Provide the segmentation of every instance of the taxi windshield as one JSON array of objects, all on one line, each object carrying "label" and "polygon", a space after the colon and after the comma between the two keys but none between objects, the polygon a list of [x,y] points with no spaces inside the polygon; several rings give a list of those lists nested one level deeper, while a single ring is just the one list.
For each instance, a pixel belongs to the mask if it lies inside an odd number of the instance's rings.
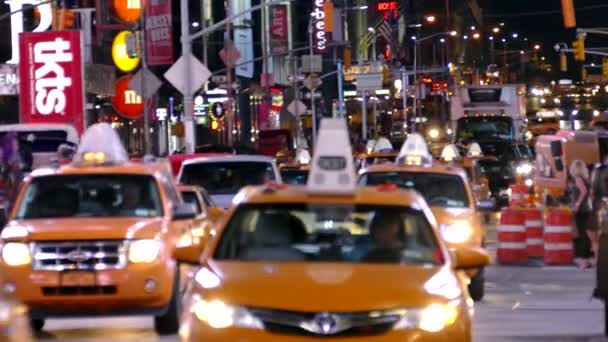
[{"label": "taxi windshield", "polygon": [[32,180],[25,193],[17,212],[17,219],[63,218],[72,217],[157,217],[163,214],[158,188],[155,180],[152,176],[122,175],[117,174],[107,175],[86,175],[67,175],[38,177]]},{"label": "taxi windshield", "polygon": [[360,185],[374,186],[388,183],[392,183],[401,188],[416,190],[424,197],[429,206],[436,207],[459,208],[466,208],[470,205],[465,185],[461,177],[457,175],[442,174],[438,173],[414,172],[373,172],[362,175],[360,181]]},{"label": "taxi windshield", "polygon": [[281,170],[281,177],[283,182],[287,184],[299,185],[303,185],[307,184],[309,172],[308,170],[286,169]]},{"label": "taxi windshield", "polygon": [[294,204],[278,204],[252,204],[239,207],[223,234],[214,255],[216,260],[292,262],[316,262],[434,264],[442,263],[440,251],[431,226],[422,212],[408,208],[393,206],[367,206],[324,203],[319,205],[298,203]]},{"label": "taxi windshield", "polygon": [[184,165],[182,173],[180,177],[180,183],[200,186],[207,190],[210,195],[222,195],[235,194],[243,187],[250,185],[259,185],[264,184],[270,181],[276,181],[272,164],[267,162],[207,162],[205,163],[196,163]]}]

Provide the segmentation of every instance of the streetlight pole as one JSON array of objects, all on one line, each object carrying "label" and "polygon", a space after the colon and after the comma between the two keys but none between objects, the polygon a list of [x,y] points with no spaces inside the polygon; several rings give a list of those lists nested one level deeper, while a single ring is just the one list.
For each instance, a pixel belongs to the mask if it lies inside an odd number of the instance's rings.
[{"label": "streetlight pole", "polygon": [[191,37],[189,31],[189,5],[188,0],[180,0],[181,30],[181,34],[182,56],[185,56],[186,66],[184,74],[185,80],[185,87],[183,95],[184,127],[186,153],[193,153],[195,149],[194,145],[196,140],[194,125],[194,118],[193,95],[191,86],[190,59],[186,57],[191,56]]}]

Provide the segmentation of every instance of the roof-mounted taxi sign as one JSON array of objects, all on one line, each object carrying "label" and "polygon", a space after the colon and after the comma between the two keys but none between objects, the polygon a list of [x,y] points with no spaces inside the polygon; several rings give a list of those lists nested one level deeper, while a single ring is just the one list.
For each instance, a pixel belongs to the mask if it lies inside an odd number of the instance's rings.
[{"label": "roof-mounted taxi sign", "polygon": [[414,133],[409,135],[407,139],[404,143],[397,159],[397,164],[403,164],[407,166],[427,166],[432,164],[432,156],[424,139],[422,135],[418,133]]},{"label": "roof-mounted taxi sign", "polygon": [[79,146],[74,158],[74,164],[98,165],[126,163],[128,160],[128,154],[121,141],[116,131],[108,123],[99,123],[91,126],[87,129],[82,138]]},{"label": "roof-mounted taxi sign", "polygon": [[458,161],[462,159],[462,157],[457,146],[453,144],[452,144],[445,146],[441,153],[440,159],[445,162],[453,162]]},{"label": "roof-mounted taxi sign", "polygon": [[353,194],[356,188],[356,175],[352,155],[352,149],[350,143],[346,122],[342,119],[323,119],[321,123],[317,141],[317,148],[313,156],[312,162],[310,166],[310,174],[307,184],[307,192],[321,194]]},{"label": "roof-mounted taxi sign", "polygon": [[300,147],[296,149],[296,152],[295,161],[300,164],[305,165],[310,163],[311,157],[310,153],[309,152],[306,148],[300,148]]},{"label": "roof-mounted taxi sign", "polygon": [[381,153],[392,152],[394,149],[391,143],[387,138],[383,137],[379,137],[378,139],[369,141],[366,147],[368,147],[366,149],[368,153]]},{"label": "roof-mounted taxi sign", "polygon": [[481,147],[478,143],[474,142],[472,143],[471,143],[468,149],[467,154],[466,156],[470,158],[479,157],[483,157],[483,153]]}]

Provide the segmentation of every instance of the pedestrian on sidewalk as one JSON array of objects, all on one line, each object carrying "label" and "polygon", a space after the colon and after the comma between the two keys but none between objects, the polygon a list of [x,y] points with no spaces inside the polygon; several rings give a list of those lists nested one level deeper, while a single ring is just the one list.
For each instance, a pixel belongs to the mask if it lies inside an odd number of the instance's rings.
[{"label": "pedestrian on sidewalk", "polygon": [[568,181],[568,193],[571,206],[573,210],[575,225],[573,233],[574,241],[575,262],[579,268],[591,268],[592,262],[591,243],[588,235],[589,225],[591,216],[591,208],[589,204],[589,196],[590,192],[589,179],[589,172],[585,163],[581,160],[574,160],[570,167]]},{"label": "pedestrian on sidewalk", "polygon": [[590,192],[591,190],[590,196],[592,215],[592,222],[590,226],[589,235],[596,265],[599,253],[599,233],[601,229],[608,229],[608,207],[606,206],[608,199],[608,155],[603,161],[595,166],[592,174]]}]

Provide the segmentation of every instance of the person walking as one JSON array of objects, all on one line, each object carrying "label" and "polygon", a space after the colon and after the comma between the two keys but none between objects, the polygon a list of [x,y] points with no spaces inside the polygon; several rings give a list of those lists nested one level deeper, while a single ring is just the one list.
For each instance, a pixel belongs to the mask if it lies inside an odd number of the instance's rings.
[{"label": "person walking", "polygon": [[589,268],[592,264],[592,257],[590,240],[588,234],[591,215],[591,208],[589,204],[589,196],[590,192],[589,179],[589,173],[586,164],[581,160],[574,160],[569,169],[568,188],[568,193],[572,210],[573,208],[575,226],[573,234],[574,238],[574,244],[575,262],[579,268]]},{"label": "person walking", "polygon": [[9,132],[1,139],[0,148],[2,151],[1,167],[2,171],[1,175],[6,204],[5,208],[10,208],[20,182],[21,182],[21,159],[19,153],[19,144],[17,134],[13,132]]}]

